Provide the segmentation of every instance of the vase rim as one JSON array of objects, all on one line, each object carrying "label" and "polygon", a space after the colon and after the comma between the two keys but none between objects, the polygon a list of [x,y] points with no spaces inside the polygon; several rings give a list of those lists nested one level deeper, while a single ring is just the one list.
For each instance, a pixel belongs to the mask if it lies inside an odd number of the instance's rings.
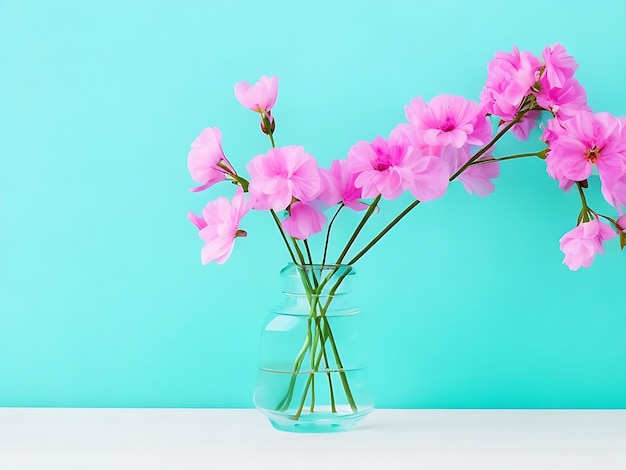
[{"label": "vase rim", "polygon": [[335,270],[343,274],[349,274],[351,275],[355,273],[354,266],[352,265],[346,264],[328,263],[324,264],[320,263],[306,264],[303,265],[290,262],[280,271],[283,273],[292,270],[296,271],[300,270],[305,272],[318,271],[316,272],[324,271],[328,271]]},{"label": "vase rim", "polygon": [[323,268],[323,269],[339,267],[348,267],[352,268],[352,265],[348,264],[338,263],[326,263],[298,264],[291,262],[290,261],[289,265],[292,265],[298,268]]}]

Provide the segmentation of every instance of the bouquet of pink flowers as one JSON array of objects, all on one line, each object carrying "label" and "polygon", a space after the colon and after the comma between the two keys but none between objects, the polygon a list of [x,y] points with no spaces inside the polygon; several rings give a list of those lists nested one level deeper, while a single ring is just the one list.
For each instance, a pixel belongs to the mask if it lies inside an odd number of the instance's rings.
[{"label": "bouquet of pink flowers", "polygon": [[[565,192],[575,185],[582,205],[576,227],[561,237],[560,246],[565,255],[564,263],[574,270],[590,266],[596,254],[603,252],[602,243],[619,234],[621,247],[626,246],[626,217],[623,211],[626,202],[626,119],[603,112],[595,113],[587,106],[585,90],[573,75],[578,65],[560,44],[545,48],[540,59],[527,51],[498,52],[488,66],[487,80],[478,103],[459,96],[440,95],[427,102],[418,96],[405,107],[408,123],[400,123],[387,138],[378,137],[371,142],[361,141],[352,146],[346,159],[332,161],[329,169],[319,167],[314,157],[297,145],[275,147],[275,121],[271,111],[277,99],[278,78],[263,76],[253,87],[244,81],[235,85],[235,96],[242,105],[259,114],[261,129],[269,137],[272,148],[264,154],[256,155],[246,166],[249,179],[237,171],[222,151],[220,130],[216,127],[204,129],[192,144],[187,159],[192,179],[201,185],[191,191],[201,191],[219,182],[230,181],[238,186],[231,201],[223,197],[208,203],[200,216],[189,212],[189,218],[198,228],[203,241],[202,262],[224,263],[231,254],[236,238],[248,235],[239,225],[248,210],[268,210],[275,221],[292,261],[297,264],[312,264],[314,259],[307,249],[309,237],[326,229],[328,236],[334,220],[342,209],[366,212],[335,264],[342,263],[359,233],[382,199],[395,199],[407,190],[415,197],[414,201],[346,264],[353,264],[417,204],[443,196],[450,181],[459,179],[468,193],[486,196],[494,190],[493,179],[499,175],[499,161],[536,156],[545,160],[548,173]],[[541,125],[543,148],[529,153],[497,157],[493,155],[495,143],[508,131],[524,141],[536,125]],[[600,214],[588,206],[585,194],[587,180],[595,166],[598,172],[603,196],[617,211],[616,217]],[[336,207],[329,224],[325,210]],[[326,263],[328,242],[319,262]]]},{"label": "bouquet of pink flowers", "polygon": [[[242,105],[259,114],[261,131],[269,137],[271,149],[251,159],[246,166],[247,176],[236,170],[222,150],[220,130],[216,127],[204,129],[192,144],[187,159],[192,179],[200,185],[191,191],[201,191],[219,182],[229,181],[236,186],[233,198],[220,197],[208,203],[200,215],[188,213],[204,243],[201,253],[202,263],[224,263],[231,254],[236,239],[247,235],[241,222],[249,210],[269,211],[293,263],[298,266],[327,265],[353,265],[418,204],[444,196],[449,183],[458,179],[468,193],[486,196],[494,191],[493,179],[499,177],[499,162],[522,158],[539,158],[545,161],[548,175],[558,181],[559,187],[566,192],[574,186],[582,204],[576,225],[559,240],[565,263],[572,270],[590,266],[596,254],[603,253],[603,243],[617,236],[622,249],[626,244],[626,117],[617,117],[605,112],[594,113],[587,104],[585,88],[574,77],[578,65],[561,44],[544,48],[540,58],[527,51],[497,52],[488,65],[487,79],[478,103],[460,96],[438,95],[428,102],[417,96],[405,108],[407,122],[398,124],[387,137],[358,142],[350,148],[345,159],[332,161],[330,168],[320,168],[315,158],[298,145],[275,146],[276,123],[272,111],[277,98],[278,78],[263,76],[254,86],[242,81],[234,86],[235,96]],[[326,311],[317,298],[330,277],[323,279],[303,279],[315,324],[307,335],[306,346],[294,361],[294,373],[299,373],[304,353],[314,354],[311,344],[321,345],[320,352],[328,345],[337,352],[329,325],[320,329]],[[371,221],[381,201],[395,199],[407,191],[413,196],[411,203],[372,238],[360,244],[360,250],[348,257],[365,224]],[[343,210],[362,211],[362,216],[336,259],[327,259],[332,224]],[[499,156],[494,155],[495,144],[508,132],[524,142],[538,125],[542,130],[539,148],[522,154]],[[616,210],[614,215],[601,214],[587,203],[588,179],[595,167],[598,173],[603,197]],[[309,238],[318,233],[325,235],[322,254],[315,258],[309,245]],[[347,382],[342,380],[347,395],[351,396]],[[293,395],[293,383],[285,396]],[[288,400],[282,400],[281,406],[286,409]],[[300,416],[302,403],[294,418]]]}]

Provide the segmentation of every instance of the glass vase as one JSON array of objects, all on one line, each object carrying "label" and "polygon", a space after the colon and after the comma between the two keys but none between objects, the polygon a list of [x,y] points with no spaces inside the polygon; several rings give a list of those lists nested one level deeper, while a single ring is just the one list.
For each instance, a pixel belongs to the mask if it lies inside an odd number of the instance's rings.
[{"label": "glass vase", "polygon": [[264,322],[261,337],[258,381],[254,396],[255,406],[267,416],[274,427],[281,430],[296,432],[328,432],[348,430],[356,426],[373,408],[373,399],[368,367],[368,346],[366,321],[360,309],[354,305],[349,287],[356,273],[350,265],[313,265],[297,266],[289,263],[280,273],[283,283],[282,302],[272,310]]}]

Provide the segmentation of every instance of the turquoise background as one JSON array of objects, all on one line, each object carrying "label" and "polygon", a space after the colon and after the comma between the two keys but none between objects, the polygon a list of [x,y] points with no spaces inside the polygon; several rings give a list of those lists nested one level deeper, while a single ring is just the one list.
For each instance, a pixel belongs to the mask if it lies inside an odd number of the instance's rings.
[{"label": "turquoise background", "polygon": [[[193,195],[186,165],[188,146],[204,126],[219,126],[227,156],[241,172],[249,158],[268,150],[268,139],[258,131],[257,116],[237,104],[232,89],[237,80],[256,81],[261,74],[279,75],[279,98],[275,108],[277,145],[301,144],[323,164],[345,156],[353,142],[386,134],[405,117],[403,107],[414,97],[451,93],[477,99],[486,77],[486,65],[497,50],[510,51],[514,45],[539,53],[545,45],[561,42],[580,64],[578,74],[594,110],[626,115],[625,2],[615,0],[592,6],[587,2],[555,1],[528,4],[493,1],[361,1],[339,2],[243,1],[236,2],[119,0],[103,2],[2,0],[0,14],[0,406],[193,407],[251,407],[260,327],[267,310],[279,301],[279,271],[288,259],[267,213],[250,213],[243,222],[249,238],[237,240],[235,252],[225,265],[201,266],[198,232],[185,218],[189,209],[199,211],[209,199],[234,190],[227,184]],[[626,259],[614,239],[590,268],[571,273],[563,264],[557,240],[574,226],[579,208],[577,194],[561,192],[538,159],[505,163],[495,194],[485,199],[468,195],[455,183],[445,197],[419,207],[358,265],[358,299],[374,326],[376,395],[378,407],[626,408]],[[526,145],[509,139],[500,144],[497,155],[541,148],[535,134]],[[405,198],[383,205],[376,224],[390,220],[409,200]],[[354,216],[337,223],[336,236],[347,238]],[[594,208],[607,209],[596,196]]]}]

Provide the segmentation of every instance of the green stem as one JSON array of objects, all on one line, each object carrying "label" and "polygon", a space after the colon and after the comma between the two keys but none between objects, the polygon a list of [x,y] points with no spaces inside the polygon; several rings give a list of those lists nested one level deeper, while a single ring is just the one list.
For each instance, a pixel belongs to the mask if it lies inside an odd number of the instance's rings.
[{"label": "green stem", "polygon": [[[306,381],[300,403],[295,415],[294,416],[294,420],[298,420],[302,413],[306,399],[306,397],[308,394],[308,389],[310,388],[313,378],[313,374],[309,374]],[[319,364],[321,360],[321,354],[317,357],[315,368],[319,368]]]},{"label": "green stem", "polygon": [[[299,406],[294,416],[295,421],[299,419],[303,410],[309,390],[314,383],[314,372],[319,371],[319,366],[322,358],[324,358],[327,370],[327,374],[329,382],[331,401],[331,411],[336,414],[336,404],[332,384],[331,373],[327,359],[324,342],[325,338],[332,337],[332,333],[327,322],[326,328],[327,332],[326,336],[322,336],[322,345],[317,357],[314,362],[313,371],[309,374],[305,383],[300,401]],[[350,389],[345,372],[338,356],[337,350],[335,345],[334,352],[338,370],[343,387],[352,410],[354,413],[358,410]],[[313,407],[309,411],[314,412]],[[331,342],[334,344],[334,337]],[[312,395],[312,403],[314,398]]]},{"label": "green stem", "polygon": [[269,136],[272,148],[275,148],[275,142],[273,137],[273,133],[271,123],[267,116],[265,111],[261,111],[261,118],[266,128],[267,134]]},{"label": "green stem", "polygon": [[301,266],[305,266],[306,262],[303,254],[297,243],[296,239],[292,237],[291,239],[295,250],[298,255],[298,257],[300,261],[300,263],[295,263],[300,265]]},{"label": "green stem", "polygon": [[576,184],[581,200],[582,208],[578,218],[577,225],[578,225],[582,222],[590,222],[590,212],[594,212],[589,208],[584,192],[583,185],[577,181]]},{"label": "green stem", "polygon": [[589,209],[584,191],[580,182],[576,182],[576,184],[579,194],[581,198],[582,206],[583,210],[587,210]]},{"label": "green stem", "polygon": [[[350,388],[347,377],[339,353],[333,333],[326,315],[332,301],[337,290],[350,271],[348,271],[340,276],[337,281],[330,290],[325,305],[320,306],[319,301],[319,297],[323,288],[328,282],[332,275],[338,271],[336,267],[332,271],[316,289],[315,293],[307,298],[312,299],[314,303],[309,318],[314,314],[316,321],[325,320],[324,329],[320,331],[319,349],[319,353],[311,351],[311,360],[317,354],[312,371],[305,384],[302,394],[299,407],[295,415],[295,420],[299,419],[310,388],[314,383],[311,375],[319,370],[319,365],[323,356],[327,370],[329,366],[326,353],[326,340],[330,343],[340,379],[349,404],[354,413],[358,409]],[[335,400],[330,371],[326,374],[328,375],[331,397],[331,409],[336,412]],[[295,385],[295,381],[293,377],[288,391],[289,403],[293,395],[293,389]],[[284,407],[285,410],[288,406],[288,402]],[[301,360],[297,368],[301,367]],[[316,314],[319,307],[319,315]]]},{"label": "green stem", "polygon": [[291,258],[294,264],[298,264],[296,260],[293,252],[290,247],[289,243],[282,227],[280,220],[273,209],[270,209],[270,212],[274,220],[283,240]]},{"label": "green stem", "polygon": [[310,324],[312,318],[316,316],[316,311],[319,300],[318,296],[313,294],[314,290],[306,274],[306,270],[302,268],[297,268],[300,275],[310,308],[307,331],[304,343],[295,360],[291,378],[286,395],[277,407],[277,410],[281,411],[285,411],[289,406],[293,397],[293,394],[298,375],[307,352],[311,346]]},{"label": "green stem", "polygon": [[[299,406],[294,416],[294,420],[298,420],[300,417],[303,410],[305,401],[308,394],[308,391],[313,381],[314,373],[310,373],[307,378],[299,405]],[[314,362],[313,366],[313,370],[315,371],[319,370],[319,365],[323,356],[322,352],[320,352]],[[293,390],[291,390],[291,395],[293,395]],[[322,349],[323,352],[323,346]]]},{"label": "green stem", "polygon": [[352,265],[368,252],[369,250],[404,217],[412,210],[418,205],[420,204],[420,200],[415,200],[397,216],[380,232],[354,257],[346,264]]},{"label": "green stem", "polygon": [[[339,375],[347,399],[352,411],[356,412],[358,409],[350,387],[348,380],[336,343],[330,324],[326,315],[329,307],[337,290],[350,271],[347,271],[339,277],[333,287],[330,289],[326,303],[321,309],[319,317],[325,321],[324,332],[321,339],[321,348],[324,349],[326,340],[329,341],[337,367],[337,371]],[[303,406],[309,388],[311,384],[311,380],[307,380],[301,401],[301,406]],[[317,372],[320,360],[318,358],[315,370]],[[296,417],[302,413],[299,407]],[[332,271],[337,272],[336,269]]]},{"label": "green stem", "polygon": [[343,203],[341,203],[331,220],[328,227],[326,236],[325,240],[323,256],[322,261],[322,265],[323,267],[326,263],[326,259],[327,255],[331,229],[335,220],[339,214],[343,207],[345,207]]},{"label": "green stem", "polygon": [[379,194],[373,201],[370,205],[368,209],[360,222],[349,240],[341,254],[335,264],[341,264],[355,240],[365,224],[371,216],[375,210],[377,205],[380,200],[382,196]]},{"label": "green stem", "polygon": [[493,158],[475,161],[469,166],[473,166],[498,162],[528,157],[538,157],[544,159],[547,149],[536,152],[511,155],[503,157]]},{"label": "green stem", "polygon": [[[325,346],[323,345],[321,349],[326,370],[327,377],[328,381],[330,398],[331,404],[331,413],[337,413],[334,392],[331,373],[329,369],[330,367],[327,355]],[[316,318],[316,327],[319,335],[323,338],[323,334],[322,332],[319,318]]]},{"label": "green stem", "polygon": [[324,319],[326,323],[326,336],[329,340],[336,363],[338,368],[340,379],[342,383],[347,399],[352,411],[355,412],[359,410],[356,404],[350,388],[345,370],[341,360],[339,354],[334,337],[327,318],[324,315]]},{"label": "green stem", "polygon": [[271,142],[272,148],[275,148],[275,144],[273,136],[273,132],[272,134],[270,131],[269,136]]},{"label": "green stem", "polygon": [[293,397],[294,387],[295,389],[295,383],[303,361],[306,354],[309,348],[311,339],[307,331],[304,343],[300,351],[295,360],[289,387],[286,395],[277,407],[277,411],[285,411],[289,406]]},{"label": "green stem", "polygon": [[310,358],[310,362],[311,388],[311,397],[310,412],[313,413],[315,406],[315,355],[316,357],[318,343],[320,339],[316,326],[317,322],[317,317],[313,318],[309,317],[308,328],[314,328],[313,337],[313,342],[311,346]]},{"label": "green stem", "polygon": [[325,323],[326,338],[330,341],[331,346],[339,372],[340,378],[348,401],[353,412],[356,412],[358,409],[350,388],[344,368],[343,364],[340,358],[337,346],[328,320],[326,314],[333,298],[337,290],[350,271],[348,270],[340,276],[335,284],[330,290],[326,304],[323,308],[320,316],[324,319]]},{"label": "green stem", "polygon": [[311,252],[308,242],[305,238],[303,241],[303,242],[306,252],[308,261],[311,266],[313,265],[312,255]]}]

